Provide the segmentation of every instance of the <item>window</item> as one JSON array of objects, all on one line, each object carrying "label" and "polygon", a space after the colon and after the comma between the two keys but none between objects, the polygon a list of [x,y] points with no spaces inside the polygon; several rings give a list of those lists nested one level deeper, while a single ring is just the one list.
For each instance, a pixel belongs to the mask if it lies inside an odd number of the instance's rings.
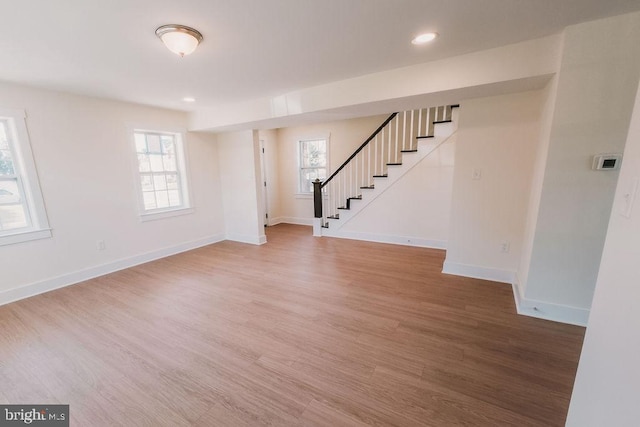
[{"label": "window", "polygon": [[15,243],[43,238],[51,237],[33,158],[26,128],[24,111],[0,111],[0,245]]},{"label": "window", "polygon": [[170,213],[189,209],[189,204],[182,137],[179,133],[160,132],[135,130],[134,135],[139,177],[139,186],[141,198],[141,211],[144,219],[153,219],[147,215],[159,216],[155,214]]},{"label": "window", "polygon": [[313,193],[313,182],[318,178],[322,181],[327,178],[327,139],[317,139],[303,140],[299,141],[299,193]]}]

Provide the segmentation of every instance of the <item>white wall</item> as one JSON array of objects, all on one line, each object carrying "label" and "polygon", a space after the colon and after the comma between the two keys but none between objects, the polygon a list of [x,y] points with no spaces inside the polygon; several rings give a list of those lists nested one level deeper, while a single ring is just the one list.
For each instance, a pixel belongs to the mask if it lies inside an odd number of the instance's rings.
[{"label": "white wall", "polygon": [[522,251],[519,265],[514,282],[514,290],[516,293],[516,300],[520,301],[522,295],[524,295],[524,284],[520,278],[527,278],[529,270],[538,214],[549,145],[551,128],[557,91],[558,80],[556,75],[548,84],[543,93],[544,104],[542,110],[539,138],[534,164],[531,188],[529,197],[525,229],[523,238]]},{"label": "white wall", "polygon": [[221,191],[224,210],[226,239],[253,244],[262,244],[266,242],[263,223],[264,209],[262,199],[259,147],[259,137],[257,131],[243,131],[219,134],[217,136]]},{"label": "white wall", "polygon": [[[149,129],[185,129],[188,120],[184,113],[0,83],[0,104],[2,108],[25,109],[27,116],[26,120],[53,238],[0,247],[0,303],[71,283],[177,251],[223,239],[224,225],[216,158],[217,148],[211,135],[192,133],[186,135],[187,156],[190,167],[189,180],[194,210],[192,214],[146,222],[139,220],[136,190],[135,156],[129,126],[137,126]],[[105,240],[107,250],[97,251],[97,240]]]},{"label": "white wall", "polygon": [[448,239],[452,191],[453,185],[455,141],[456,134],[427,156],[351,220],[341,228],[340,232],[355,238],[446,249]]},{"label": "white wall", "polygon": [[640,92],[638,92],[626,146],[604,248],[586,335],[568,415],[567,427],[596,427],[603,426],[632,427],[638,425],[638,398],[640,394],[640,365],[637,360],[640,353],[640,312],[637,307],[640,296],[640,271],[638,265],[640,258],[640,195],[636,191],[634,207],[629,217],[622,214],[626,206],[626,196],[640,178]]},{"label": "white wall", "polygon": [[[447,254],[443,272],[500,281],[511,282],[518,267],[523,241],[527,209],[535,159],[539,143],[540,124],[545,92],[540,90],[515,94],[467,100],[460,103],[453,183],[453,192]],[[509,252],[502,252],[502,244],[509,242]],[[480,173],[479,179],[474,179],[474,170]]]},{"label": "white wall", "polygon": [[599,172],[591,170],[592,156],[601,153],[619,153],[623,150],[640,71],[640,12],[571,26],[566,29],[563,54],[558,80],[557,95],[553,115],[548,153],[528,275],[522,277],[525,299],[551,305],[547,307],[538,306],[538,314],[542,317],[558,318],[563,310],[568,315],[575,314],[574,323],[584,322],[591,304],[618,172]]},{"label": "white wall", "polygon": [[[368,108],[369,114],[376,114],[401,108],[419,108],[425,105],[441,105],[456,102],[464,97],[486,96],[490,94],[503,93],[505,88],[515,91],[520,91],[542,76],[549,76],[557,71],[561,51],[560,36],[555,35],[506,46],[425,63],[366,75],[299,90],[272,97],[254,99],[231,105],[223,105],[196,111],[190,117],[190,130],[207,130],[243,126],[249,126],[265,128],[287,126],[300,115],[328,110],[354,112],[361,112],[363,108]],[[414,106],[409,106],[408,102],[417,102]]]},{"label": "white wall", "polygon": [[283,128],[277,130],[278,146],[279,187],[280,203],[279,214],[273,221],[308,225],[312,225],[314,212],[312,196],[298,196],[298,140],[325,137],[330,137],[329,156],[329,166],[331,170],[337,169],[357,147],[361,145],[384,121],[389,115],[382,115],[348,120],[336,121],[306,126]]}]

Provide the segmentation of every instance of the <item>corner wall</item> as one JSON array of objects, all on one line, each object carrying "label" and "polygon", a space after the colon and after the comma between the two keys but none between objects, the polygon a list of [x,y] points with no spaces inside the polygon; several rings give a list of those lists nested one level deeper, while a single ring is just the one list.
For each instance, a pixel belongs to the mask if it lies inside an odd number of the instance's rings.
[{"label": "corner wall", "polygon": [[[0,83],[0,104],[3,108],[24,109],[27,115],[26,122],[53,238],[0,246],[0,304],[43,292],[154,259],[224,239],[224,223],[216,159],[218,155],[214,135],[187,133],[185,139],[193,213],[145,222],[140,222],[136,191],[136,162],[130,130],[134,127],[163,130],[185,129],[187,122],[186,113]],[[97,250],[97,240],[105,240],[106,250]]]},{"label": "corner wall", "polygon": [[624,146],[640,72],[640,13],[634,13],[568,27],[565,32],[564,46],[551,127],[549,147],[532,245],[528,274],[524,268],[521,287],[524,291],[522,309],[537,316],[585,325],[592,299],[618,175],[617,171],[592,171],[591,164],[594,155],[605,153],[621,153]]},{"label": "corner wall", "polygon": [[261,244],[266,243],[263,222],[264,210],[261,191],[262,180],[260,172],[259,137],[257,131],[249,130],[221,134],[217,135],[219,159],[220,181],[225,221],[225,233],[227,239],[252,244]]},{"label": "corner wall", "polygon": [[259,130],[259,138],[263,143],[264,151],[263,156],[264,160],[267,195],[267,200],[265,212],[269,214],[268,221],[268,225],[274,224],[274,218],[281,217],[280,196],[280,185],[279,172],[280,168],[278,156],[278,145],[277,132],[274,128],[273,130]]},{"label": "corner wall", "polygon": [[534,164],[531,188],[529,196],[525,230],[523,240],[522,252],[519,266],[515,276],[513,284],[516,301],[520,304],[524,290],[524,284],[520,279],[528,276],[533,246],[533,239],[535,232],[539,208],[545,169],[548,153],[551,128],[557,92],[557,76],[554,77],[543,91],[544,104],[542,110],[539,138]]},{"label": "corner wall", "polygon": [[546,93],[540,90],[507,95],[467,100],[460,103],[450,223],[449,228],[449,241],[443,272],[453,274],[511,283],[518,267],[524,237],[526,213],[533,174],[534,162],[539,145],[540,122]]},{"label": "corner wall", "polygon": [[[630,427],[638,425],[638,397],[640,393],[640,366],[638,362],[640,343],[638,328],[640,321],[640,312],[636,306],[640,296],[640,272],[638,264],[640,257],[640,188],[634,188],[640,180],[640,91],[638,91],[621,169],[598,277],[590,316],[567,419],[567,427],[592,427],[607,426]],[[627,214],[627,200],[635,199],[632,210]]]}]

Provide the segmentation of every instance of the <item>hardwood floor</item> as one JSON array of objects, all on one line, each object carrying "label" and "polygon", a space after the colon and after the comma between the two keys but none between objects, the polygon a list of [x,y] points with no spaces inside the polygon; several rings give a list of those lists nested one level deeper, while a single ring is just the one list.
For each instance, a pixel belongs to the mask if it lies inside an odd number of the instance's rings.
[{"label": "hardwood floor", "polygon": [[0,307],[0,403],[70,403],[71,426],[253,426],[257,425],[382,426],[562,426],[565,418],[585,329],[516,315],[510,285],[440,274],[444,251],[326,238],[313,238],[308,227],[281,225],[267,229],[268,244],[259,247],[226,241]]}]

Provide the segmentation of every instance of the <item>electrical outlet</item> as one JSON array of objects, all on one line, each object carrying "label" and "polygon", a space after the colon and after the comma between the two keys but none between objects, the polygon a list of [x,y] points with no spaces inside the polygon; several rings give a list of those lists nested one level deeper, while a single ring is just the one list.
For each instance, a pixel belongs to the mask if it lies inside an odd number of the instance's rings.
[{"label": "electrical outlet", "polygon": [[98,240],[97,243],[97,250],[100,251],[104,251],[106,249],[106,245],[104,240]]},{"label": "electrical outlet", "polygon": [[510,242],[506,241],[501,244],[501,252],[504,253],[508,253],[510,250]]},{"label": "electrical outlet", "polygon": [[472,174],[472,179],[475,180],[480,180],[482,176],[482,170],[480,169],[473,169]]}]

